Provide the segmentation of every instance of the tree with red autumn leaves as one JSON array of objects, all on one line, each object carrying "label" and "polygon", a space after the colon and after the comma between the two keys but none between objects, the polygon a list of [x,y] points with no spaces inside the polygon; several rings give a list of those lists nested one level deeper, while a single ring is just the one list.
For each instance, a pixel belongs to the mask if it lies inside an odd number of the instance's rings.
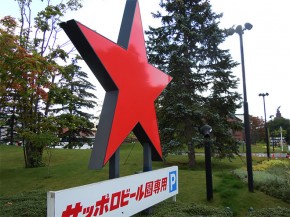
[{"label": "tree with red autumn leaves", "polygon": [[260,142],[264,140],[265,138],[265,127],[264,129],[265,123],[262,117],[260,117],[250,116],[250,124],[251,142],[253,144],[257,144],[255,143]]},{"label": "tree with red autumn leaves", "polygon": [[51,86],[49,78],[57,69],[57,67],[39,54],[30,52],[21,46],[19,42],[19,37],[14,34],[14,32],[17,26],[15,20],[11,17],[5,17],[1,20],[0,39],[1,46],[0,51],[1,79],[0,83],[1,89],[1,96],[0,100],[1,106],[1,113],[5,113],[9,116],[10,128],[10,143],[12,144],[14,140],[14,131],[17,131],[22,138],[26,140],[25,149],[25,159],[27,167],[35,167],[40,165],[43,148],[43,146],[36,141],[42,137],[49,143],[57,140],[57,138],[44,126],[44,122],[40,104],[44,105],[47,101],[48,97],[48,92]]},{"label": "tree with red autumn leaves", "polygon": [[[1,126],[9,124],[8,132],[10,145],[15,141],[22,140],[26,168],[43,166],[42,157],[44,148],[52,146],[58,143],[64,128],[77,133],[83,131],[91,133],[90,129],[93,128],[92,120],[93,116],[81,110],[84,108],[93,108],[96,104],[93,99],[96,96],[86,90],[94,90],[94,86],[86,80],[88,78],[86,73],[82,72],[76,61],[79,57],[74,58],[70,55],[70,51],[64,50],[63,46],[58,44],[57,35],[60,31],[58,24],[65,13],[69,10],[76,10],[81,7],[80,1],[68,0],[52,6],[50,0],[42,1],[42,4],[47,3],[44,9],[38,12],[36,16],[32,19],[31,5],[33,1],[21,0],[16,0],[19,6],[21,19],[19,25],[15,18],[8,16],[1,19],[0,24],[0,110]],[[77,91],[78,85],[82,85],[82,95]],[[69,110],[65,109],[70,106]]]}]

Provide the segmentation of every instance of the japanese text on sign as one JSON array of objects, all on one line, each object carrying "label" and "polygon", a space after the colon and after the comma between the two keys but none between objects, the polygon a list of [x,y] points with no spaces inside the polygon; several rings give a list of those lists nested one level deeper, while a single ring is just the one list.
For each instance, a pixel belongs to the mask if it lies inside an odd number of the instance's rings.
[{"label": "japanese text on sign", "polygon": [[72,204],[67,206],[65,212],[64,210],[61,217],[77,217],[79,213],[83,214],[87,217],[96,216],[100,216],[107,212],[112,211],[121,207],[127,206],[131,198],[136,199],[134,200],[139,201],[143,199],[151,196],[154,194],[158,194],[159,192],[166,191],[167,187],[167,177],[153,181],[147,182],[143,185],[143,184],[138,187],[137,191],[130,193],[130,189],[120,191],[110,194],[103,195],[100,200],[96,201],[95,205],[87,207],[83,207],[80,202],[76,203],[73,207]]},{"label": "japanese text on sign", "polygon": [[174,166],[166,168],[119,178],[110,180],[58,191],[52,192],[48,192],[48,200],[47,213],[49,217],[55,216],[60,217],[89,217],[100,216],[104,217],[119,216],[130,216],[135,214],[168,198],[175,196],[178,192],[178,168]]}]

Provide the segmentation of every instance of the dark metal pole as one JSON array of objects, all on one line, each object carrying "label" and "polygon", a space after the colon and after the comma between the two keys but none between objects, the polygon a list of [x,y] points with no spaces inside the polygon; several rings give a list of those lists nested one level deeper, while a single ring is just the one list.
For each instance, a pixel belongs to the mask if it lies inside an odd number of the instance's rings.
[{"label": "dark metal pole", "polygon": [[120,158],[120,152],[119,147],[114,154],[112,156],[109,161],[109,179],[119,178],[120,174],[120,164],[119,166]]},{"label": "dark metal pole", "polygon": [[144,143],[143,146],[143,172],[152,171],[152,152],[151,147],[149,143]]},{"label": "dark metal pole", "polygon": [[265,128],[266,142],[267,152],[267,156],[269,160],[270,157],[270,153],[269,142],[268,127],[266,116],[266,112],[265,101],[265,96],[266,96],[270,95],[267,93],[263,94],[265,93],[261,94],[258,95],[263,97],[264,112],[265,124],[264,123]]},{"label": "dark metal pole", "polygon": [[206,176],[206,185],[207,197],[207,201],[211,201],[213,198],[212,178],[212,174],[211,159],[211,155],[210,140],[211,139],[207,138],[205,140],[205,158]]},{"label": "dark metal pole", "polygon": [[206,124],[200,128],[200,133],[204,135],[205,154],[205,160],[206,178],[206,185],[207,201],[209,201],[213,199],[212,179],[212,175],[211,158],[211,150],[210,145],[211,147],[210,135],[212,131],[212,127]]},{"label": "dark metal pole", "polygon": [[[151,145],[147,142],[146,142],[142,144],[143,146],[143,172],[153,171],[152,170],[152,150]],[[142,212],[146,215],[154,214],[153,213],[153,207],[149,207]]]},{"label": "dark metal pole", "polygon": [[246,85],[245,70],[244,57],[243,44],[243,40],[242,36],[243,32],[241,25],[240,28],[241,31],[235,31],[239,34],[240,42],[241,59],[242,71],[243,83],[244,109],[244,124],[245,132],[246,152],[247,165],[248,181],[248,189],[251,193],[252,192],[254,191],[253,180],[252,161],[251,145],[250,130],[249,115],[247,97]]}]

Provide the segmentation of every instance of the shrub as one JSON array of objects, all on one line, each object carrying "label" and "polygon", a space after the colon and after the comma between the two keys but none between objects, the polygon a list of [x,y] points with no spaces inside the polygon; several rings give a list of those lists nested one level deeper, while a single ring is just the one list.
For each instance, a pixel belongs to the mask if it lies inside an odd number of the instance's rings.
[{"label": "shrub", "polygon": [[[253,171],[254,184],[255,188],[266,193],[271,196],[281,199],[286,202],[290,202],[290,162],[287,160],[271,160],[269,161],[264,161],[257,165],[253,166],[254,172]],[[237,169],[232,172],[241,179],[246,182],[247,180],[247,171],[244,169]]]},{"label": "shrub", "polygon": [[286,202],[290,203],[290,185],[285,182],[281,183],[277,181],[273,180],[275,181],[268,182],[256,183],[256,188],[266,193],[267,194],[277,198],[281,199]]},{"label": "shrub", "polygon": [[[149,216],[152,217],[177,217],[175,216],[182,217],[200,216],[217,217],[230,217],[232,216],[232,212],[228,209],[219,208],[208,206],[197,204],[188,204],[177,202],[176,202],[167,201],[160,204],[153,208],[154,212]],[[144,216],[147,214],[142,213],[140,214],[135,215],[137,216]]]},{"label": "shrub", "polygon": [[[11,217],[17,216],[28,217],[39,217],[46,216],[46,192],[42,191],[35,191],[31,192],[26,192],[9,197],[0,197],[0,216]],[[218,208],[197,204],[187,204],[179,202],[166,201],[153,207],[153,213],[149,216],[154,217],[176,217],[174,216],[183,217],[188,217],[196,215],[199,216],[222,217],[232,217],[232,213],[229,209]],[[137,214],[134,216],[143,216],[148,214],[144,211],[143,213]]]},{"label": "shrub", "polygon": [[272,160],[262,161],[262,163],[258,164],[253,166],[253,170],[256,171],[263,171],[268,170],[274,167],[274,168],[277,167],[281,167],[286,169],[288,168],[289,170],[290,166],[290,162],[287,160],[282,160],[278,159],[276,160]]},{"label": "shrub", "polygon": [[260,185],[264,185],[268,183],[273,183],[275,182],[279,184],[282,184],[286,181],[283,178],[276,175],[274,175],[266,171],[254,171],[254,180],[256,185],[258,186]]},{"label": "shrub", "polygon": [[275,216],[284,217],[289,217],[290,215],[290,209],[288,208],[284,208],[279,207],[275,208],[265,208],[257,210],[254,210],[247,215],[247,217],[271,217]]}]

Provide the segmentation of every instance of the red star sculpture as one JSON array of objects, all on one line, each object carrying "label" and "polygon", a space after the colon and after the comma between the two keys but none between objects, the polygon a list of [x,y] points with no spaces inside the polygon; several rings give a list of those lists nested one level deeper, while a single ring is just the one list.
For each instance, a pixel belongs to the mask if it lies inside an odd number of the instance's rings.
[{"label": "red star sculpture", "polygon": [[134,132],[141,143],[147,142],[152,145],[157,152],[160,158],[162,158],[162,152],[161,148],[154,102],[172,78],[159,70],[148,63],[146,52],[140,13],[138,2],[135,0],[129,0],[126,5],[119,37],[117,44],[109,40],[101,35],[81,24],[73,20],[60,24],[66,32],[105,90],[106,94],[90,162],[90,169],[98,169],[104,166],[132,130]]}]

